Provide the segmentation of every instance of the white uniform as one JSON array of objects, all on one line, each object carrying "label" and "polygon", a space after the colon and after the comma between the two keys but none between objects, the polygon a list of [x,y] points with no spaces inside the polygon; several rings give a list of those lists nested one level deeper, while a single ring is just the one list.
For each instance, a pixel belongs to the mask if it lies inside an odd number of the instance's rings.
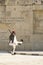
[{"label": "white uniform", "polygon": [[14,54],[15,52],[16,47],[18,44],[22,44],[22,42],[18,41],[17,40],[16,36],[15,34],[13,44],[11,40],[9,44],[11,46],[13,46],[13,51],[10,53]]}]

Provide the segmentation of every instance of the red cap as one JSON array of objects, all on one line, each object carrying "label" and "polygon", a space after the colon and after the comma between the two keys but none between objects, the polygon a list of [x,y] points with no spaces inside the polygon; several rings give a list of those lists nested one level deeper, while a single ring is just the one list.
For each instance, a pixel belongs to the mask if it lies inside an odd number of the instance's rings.
[{"label": "red cap", "polygon": [[15,34],[15,31],[13,31],[11,32]]}]

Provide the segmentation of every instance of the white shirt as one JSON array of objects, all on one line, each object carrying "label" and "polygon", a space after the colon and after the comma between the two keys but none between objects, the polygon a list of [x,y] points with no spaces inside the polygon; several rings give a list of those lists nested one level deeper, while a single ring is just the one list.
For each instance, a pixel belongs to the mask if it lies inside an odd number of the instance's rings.
[{"label": "white shirt", "polygon": [[21,43],[23,42],[17,41],[16,34],[14,37],[14,42],[13,43],[17,45],[19,44],[23,44]]}]

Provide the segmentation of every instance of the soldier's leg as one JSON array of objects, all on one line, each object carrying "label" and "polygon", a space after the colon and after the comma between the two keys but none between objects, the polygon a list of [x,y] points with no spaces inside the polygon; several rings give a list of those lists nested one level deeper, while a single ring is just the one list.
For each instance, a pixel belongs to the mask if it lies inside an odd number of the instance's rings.
[{"label": "soldier's leg", "polygon": [[13,51],[10,53],[14,54],[15,52],[16,46],[17,45],[13,44]]},{"label": "soldier's leg", "polygon": [[[13,43],[9,43],[9,46],[13,47]],[[12,53],[12,51],[13,49],[8,52]]]}]

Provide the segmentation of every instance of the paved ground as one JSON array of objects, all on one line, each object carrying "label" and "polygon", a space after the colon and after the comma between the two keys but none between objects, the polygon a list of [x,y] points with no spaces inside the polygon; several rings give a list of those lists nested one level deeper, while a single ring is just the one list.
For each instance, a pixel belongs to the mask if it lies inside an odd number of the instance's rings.
[{"label": "paved ground", "polygon": [[[21,52],[16,52],[18,53],[15,55],[11,55],[10,53],[4,52],[0,52],[0,65],[43,65],[43,56],[38,56],[33,54],[34,53],[36,52],[34,52],[31,53],[34,55],[23,55],[17,54],[19,53]],[[43,52],[37,52],[35,53],[43,53]]]}]

